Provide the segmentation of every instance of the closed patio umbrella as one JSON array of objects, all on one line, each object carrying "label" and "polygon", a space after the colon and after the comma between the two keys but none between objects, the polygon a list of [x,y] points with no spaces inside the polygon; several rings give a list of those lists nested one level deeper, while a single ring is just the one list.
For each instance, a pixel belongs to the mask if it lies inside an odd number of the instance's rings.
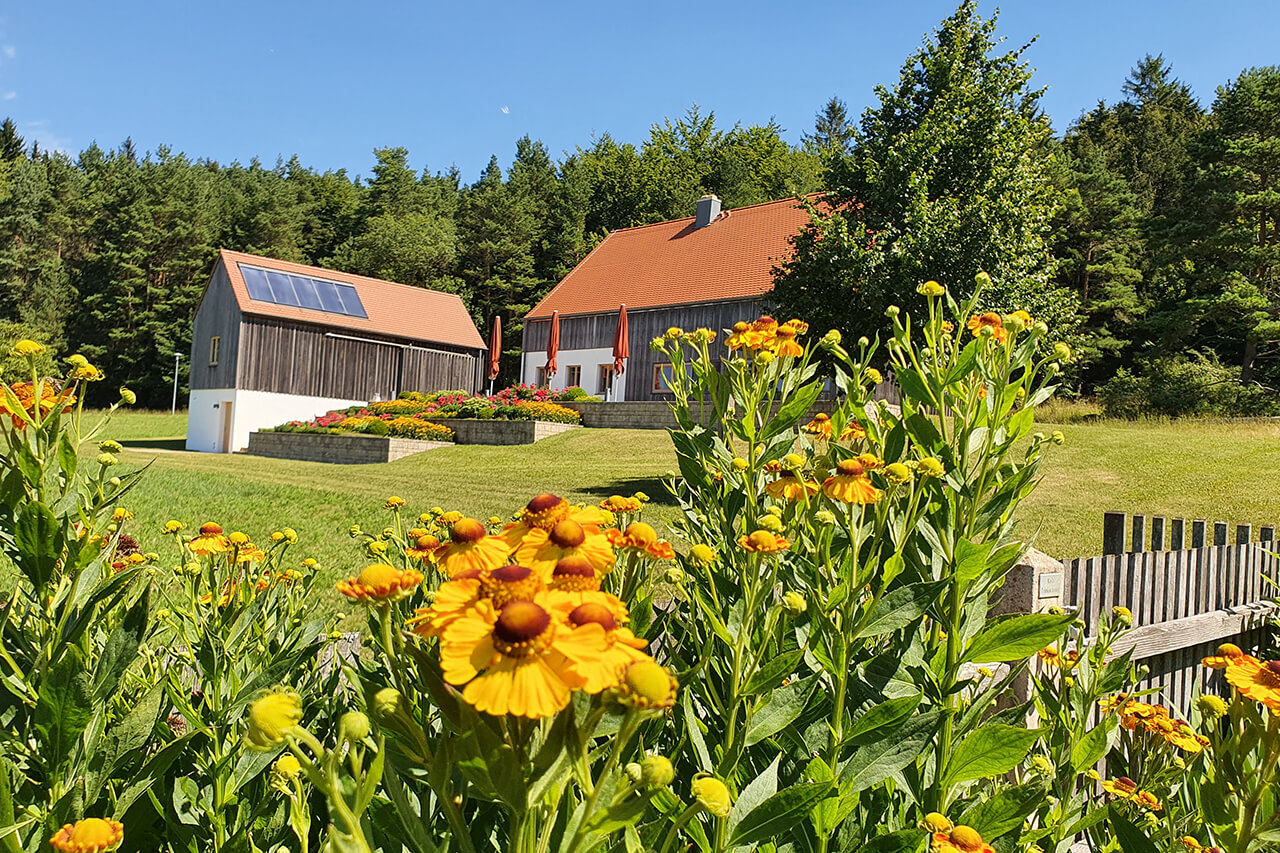
[{"label": "closed patio umbrella", "polygon": [[626,307],[624,303],[620,307],[613,345],[613,366],[615,377],[624,373],[625,361],[629,356],[629,326]]},{"label": "closed patio umbrella", "polygon": [[555,375],[558,368],[556,359],[560,344],[560,328],[558,311],[553,311],[550,323],[546,353],[547,358],[545,372],[548,384],[551,377]]},{"label": "closed patio umbrella", "polygon": [[490,380],[490,394],[492,395],[494,389],[493,385],[499,373],[499,365],[502,348],[502,328],[500,315],[495,315],[489,345],[488,379]]}]

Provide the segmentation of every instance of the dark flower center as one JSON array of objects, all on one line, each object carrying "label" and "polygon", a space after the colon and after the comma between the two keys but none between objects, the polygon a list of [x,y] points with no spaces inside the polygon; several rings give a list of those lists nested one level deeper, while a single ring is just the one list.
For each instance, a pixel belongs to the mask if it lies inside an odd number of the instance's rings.
[{"label": "dark flower center", "polygon": [[585,540],[585,532],[581,525],[571,520],[565,520],[558,523],[551,531],[549,537],[552,542],[562,548],[573,548],[581,546]]},{"label": "dark flower center", "polygon": [[503,607],[494,626],[494,636],[508,644],[527,643],[539,637],[550,625],[551,618],[549,613],[540,606],[531,601],[512,601]]},{"label": "dark flower center", "polygon": [[599,602],[588,602],[574,609],[569,615],[569,620],[576,628],[592,623],[601,625],[607,631],[611,631],[617,628],[617,622],[609,608]]},{"label": "dark flower center", "polygon": [[480,521],[470,518],[464,518],[453,524],[450,533],[451,540],[455,543],[464,544],[478,541],[488,534],[485,527]]}]

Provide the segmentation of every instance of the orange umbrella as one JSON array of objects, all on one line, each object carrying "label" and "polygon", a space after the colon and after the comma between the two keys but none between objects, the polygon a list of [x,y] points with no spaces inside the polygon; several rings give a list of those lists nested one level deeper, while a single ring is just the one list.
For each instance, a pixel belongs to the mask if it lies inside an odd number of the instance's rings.
[{"label": "orange umbrella", "polygon": [[553,311],[551,319],[546,352],[547,358],[545,369],[545,373],[548,380],[558,371],[556,359],[560,344],[560,328],[558,311]]},{"label": "orange umbrella", "polygon": [[626,307],[623,303],[620,308],[613,346],[614,361],[613,365],[615,374],[620,376],[624,371],[624,360],[629,358],[629,327]]},{"label": "orange umbrella", "polygon": [[502,329],[500,315],[495,315],[489,345],[488,379],[492,381],[496,379],[499,373],[499,365],[502,349]]}]

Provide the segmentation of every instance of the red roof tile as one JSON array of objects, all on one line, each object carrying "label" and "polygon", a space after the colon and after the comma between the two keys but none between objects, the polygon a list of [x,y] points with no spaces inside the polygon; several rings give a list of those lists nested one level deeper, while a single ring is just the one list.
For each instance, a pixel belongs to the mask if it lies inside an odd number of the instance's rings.
[{"label": "red roof tile", "polygon": [[[226,270],[239,307],[244,314],[316,324],[377,335],[483,350],[485,344],[460,297],[456,295],[322,268],[303,265],[224,249],[220,251],[220,259]],[[238,266],[239,262],[258,267],[303,275],[351,285],[355,288],[368,315],[367,319],[253,300]]]},{"label": "red roof tile", "polygon": [[808,222],[807,212],[792,198],[722,212],[711,224],[696,230],[694,217],[613,231],[525,316],[530,318],[549,317],[556,309],[563,315],[616,311],[622,302],[632,309],[755,297],[772,290],[771,269],[791,253],[790,239]]}]

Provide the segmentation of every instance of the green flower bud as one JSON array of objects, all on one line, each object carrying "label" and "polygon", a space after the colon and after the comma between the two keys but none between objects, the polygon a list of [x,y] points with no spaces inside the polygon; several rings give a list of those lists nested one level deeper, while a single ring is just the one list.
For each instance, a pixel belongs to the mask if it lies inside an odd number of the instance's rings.
[{"label": "green flower bud", "polygon": [[792,590],[784,593],[782,597],[782,605],[787,612],[793,616],[799,616],[806,612],[807,608],[807,601],[803,595],[798,592]]},{"label": "green flower bud", "polygon": [[120,388],[120,395],[121,401],[127,405],[132,405],[136,403],[136,394],[131,389],[125,388]]},{"label": "green flower bud", "polygon": [[728,816],[732,808],[732,797],[725,783],[712,776],[703,776],[694,779],[691,785],[691,794],[703,808],[716,817],[723,818]]},{"label": "green flower bud", "polygon": [[833,512],[823,509],[825,510],[820,510],[814,514],[814,520],[821,525],[828,526],[835,524],[836,519]]},{"label": "green flower bud", "polygon": [[701,565],[709,565],[715,562],[717,558],[716,552],[708,544],[699,543],[690,548],[688,555],[691,561]]},{"label": "green flower bud", "polygon": [[367,715],[359,711],[347,711],[340,719],[340,731],[344,732],[347,739],[353,742],[362,740],[370,734],[370,721]]},{"label": "green flower bud", "polygon": [[759,520],[759,528],[775,533],[782,532],[784,526],[782,520],[775,515],[765,514]]},{"label": "green flower bud", "polygon": [[674,779],[675,773],[672,763],[669,759],[661,755],[648,755],[641,761],[641,779],[644,784],[660,787],[665,787],[670,785]]},{"label": "green flower bud", "polygon": [[891,318],[897,318],[900,314],[900,308],[895,305],[890,305],[885,310],[885,316]]},{"label": "green flower bud", "polygon": [[1197,698],[1195,704],[1200,713],[1205,719],[1212,720],[1218,719],[1225,715],[1228,711],[1228,707],[1225,701],[1216,695],[1206,694]]},{"label": "green flower bud", "polygon": [[108,467],[116,465],[119,461],[117,457],[113,454],[104,452],[97,457],[97,462],[104,467]]},{"label": "green flower bud", "polygon": [[633,783],[640,784],[643,777],[643,770],[641,764],[634,762],[629,762],[624,767],[624,771]]},{"label": "green flower bud", "polygon": [[686,579],[686,575],[684,571],[677,567],[671,567],[666,570],[664,575],[667,583],[678,585],[683,583]]},{"label": "green flower bud", "polygon": [[1059,430],[1055,430],[1051,435],[1051,440],[1053,444],[1061,446],[1065,441],[1065,436],[1063,432]]},{"label": "green flower bud", "polygon": [[123,446],[114,440],[104,440],[98,444],[98,448],[101,452],[106,453],[118,454],[123,451]]},{"label": "green flower bud", "polygon": [[890,483],[897,485],[905,484],[913,479],[913,473],[905,464],[898,462],[889,464],[885,467],[884,472],[886,477]]}]

